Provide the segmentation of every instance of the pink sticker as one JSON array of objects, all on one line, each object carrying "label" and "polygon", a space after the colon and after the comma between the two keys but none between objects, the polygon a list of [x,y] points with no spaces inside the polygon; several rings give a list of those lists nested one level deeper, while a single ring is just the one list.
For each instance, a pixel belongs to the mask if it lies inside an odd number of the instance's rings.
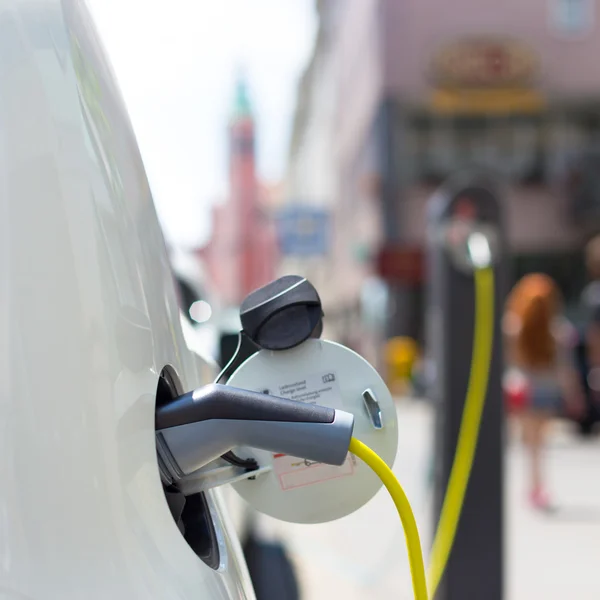
[{"label": "pink sticker", "polygon": [[280,454],[275,454],[273,465],[274,471],[278,479],[281,489],[285,491],[318,483],[330,480],[353,475],[355,471],[355,458],[350,454],[348,454],[344,463],[340,466],[334,466],[306,460],[301,458]]}]

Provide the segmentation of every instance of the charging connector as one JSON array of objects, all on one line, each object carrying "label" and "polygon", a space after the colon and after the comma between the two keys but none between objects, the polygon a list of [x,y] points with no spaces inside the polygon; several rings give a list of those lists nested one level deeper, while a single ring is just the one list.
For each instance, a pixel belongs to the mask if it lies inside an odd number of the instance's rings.
[{"label": "charging connector", "polygon": [[218,384],[211,384],[183,395],[156,411],[156,432],[168,449],[172,460],[168,463],[175,479],[181,479],[208,464],[236,446],[249,446],[269,451],[288,454],[310,460],[338,466],[343,464],[346,458],[354,426],[354,416],[344,411],[300,402]]},{"label": "charging connector", "polygon": [[475,269],[481,269],[489,267],[492,262],[492,252],[489,239],[485,233],[478,231],[474,231],[469,237],[467,241],[467,248],[472,263]]}]

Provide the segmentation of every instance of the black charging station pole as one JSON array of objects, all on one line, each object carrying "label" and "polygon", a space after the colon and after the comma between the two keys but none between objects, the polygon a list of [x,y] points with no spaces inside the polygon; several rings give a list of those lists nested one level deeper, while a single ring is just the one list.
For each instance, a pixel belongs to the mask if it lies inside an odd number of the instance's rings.
[{"label": "black charging station pole", "polygon": [[427,313],[428,346],[435,374],[431,395],[437,410],[435,445],[435,526],[438,521],[454,457],[469,378],[474,328],[474,274],[460,266],[448,250],[447,241],[460,243],[460,227],[452,228],[452,224],[469,223],[486,227],[497,235],[494,249],[495,295],[494,343],[487,394],[473,467],[452,551],[434,600],[503,600],[503,449],[502,346],[500,320],[505,294],[505,275],[506,255],[499,194],[495,187],[478,174],[468,174],[448,182],[430,201],[428,218],[429,270]]}]

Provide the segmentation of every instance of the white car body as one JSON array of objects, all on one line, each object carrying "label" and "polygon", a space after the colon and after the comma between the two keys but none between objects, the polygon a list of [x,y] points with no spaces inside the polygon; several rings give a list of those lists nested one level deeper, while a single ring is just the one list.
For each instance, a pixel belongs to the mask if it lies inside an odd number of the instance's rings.
[{"label": "white car body", "polygon": [[168,365],[181,392],[207,382],[199,360],[185,345],[168,259],[138,148],[119,92],[85,4],[77,0],[0,0],[0,183],[2,239],[2,311],[4,318],[3,374],[0,401],[0,598],[10,600],[226,600],[254,597],[238,541],[219,493],[207,493],[220,549],[219,568],[208,567],[187,544],[176,525],[165,499],[157,464],[154,427],[155,399],[160,372]]}]

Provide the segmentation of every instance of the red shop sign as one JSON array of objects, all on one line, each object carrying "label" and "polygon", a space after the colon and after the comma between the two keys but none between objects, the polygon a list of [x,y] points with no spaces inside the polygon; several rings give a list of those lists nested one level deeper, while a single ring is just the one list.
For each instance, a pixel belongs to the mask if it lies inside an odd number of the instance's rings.
[{"label": "red shop sign", "polygon": [[421,285],[424,280],[425,274],[425,258],[423,250],[419,247],[412,247],[401,245],[388,245],[381,248],[376,257],[376,271],[379,276],[386,281],[392,283],[401,283],[409,285]]}]

